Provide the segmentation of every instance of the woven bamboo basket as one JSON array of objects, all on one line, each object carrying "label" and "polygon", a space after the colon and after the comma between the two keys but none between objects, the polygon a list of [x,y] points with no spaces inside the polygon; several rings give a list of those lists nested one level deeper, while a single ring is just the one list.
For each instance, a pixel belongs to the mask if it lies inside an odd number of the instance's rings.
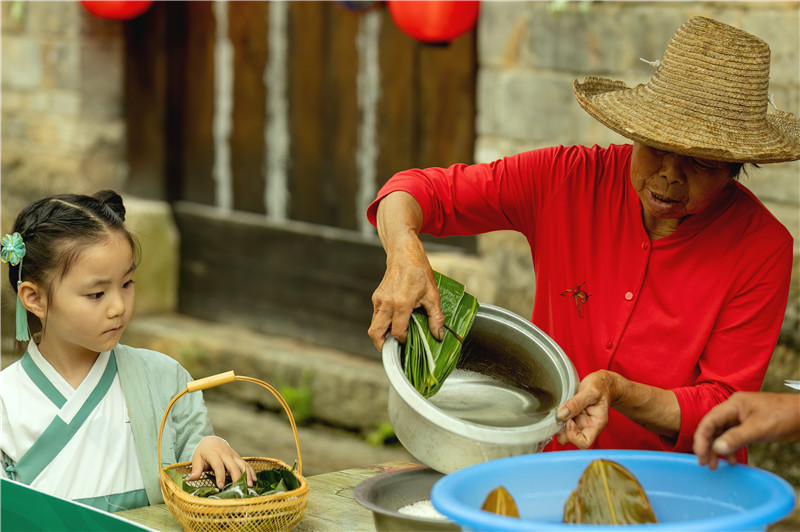
[{"label": "woven bamboo basket", "polygon": [[[186,389],[176,394],[167,407],[161,422],[158,438],[158,458],[161,465],[161,444],[164,428],[170,412],[177,400],[187,393],[215,387],[236,380],[256,383],[271,392],[280,403],[288,416],[293,433],[297,451],[297,466],[294,474],[300,484],[298,488],[287,492],[244,499],[210,499],[191,495],[179,487],[165,472],[170,469],[175,469],[187,480],[191,472],[191,462],[183,462],[163,467],[159,473],[159,483],[167,508],[183,528],[188,531],[208,532],[242,530],[275,532],[292,530],[304,516],[310,486],[302,475],[302,460],[296,424],[289,406],[277,390],[267,383],[254,378],[237,376],[231,371],[188,383]],[[279,467],[290,468],[286,463],[273,458],[244,457],[256,472]],[[196,487],[213,485],[213,480],[204,473],[199,480],[186,482]]]}]

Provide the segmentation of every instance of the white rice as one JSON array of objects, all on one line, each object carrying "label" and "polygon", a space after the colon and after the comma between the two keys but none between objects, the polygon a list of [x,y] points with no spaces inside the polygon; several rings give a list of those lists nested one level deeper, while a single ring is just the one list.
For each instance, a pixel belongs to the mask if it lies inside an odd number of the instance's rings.
[{"label": "white rice", "polygon": [[402,507],[398,509],[398,513],[415,517],[419,517],[431,519],[446,520],[447,518],[436,510],[429,499],[425,499]]}]

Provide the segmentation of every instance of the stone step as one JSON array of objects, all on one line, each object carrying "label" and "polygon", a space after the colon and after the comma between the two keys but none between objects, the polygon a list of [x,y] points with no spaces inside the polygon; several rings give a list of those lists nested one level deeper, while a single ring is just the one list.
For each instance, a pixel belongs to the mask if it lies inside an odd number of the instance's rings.
[{"label": "stone step", "polygon": [[[388,423],[387,401],[389,384],[378,355],[372,359],[283,337],[264,335],[243,327],[206,321],[175,314],[138,316],[131,322],[122,339],[123,344],[160,351],[178,360],[196,379],[232,370],[238,375],[261,379],[277,388],[292,406],[293,413],[298,420],[310,419],[346,429],[370,432]],[[211,398],[218,394],[274,410],[281,408],[264,388],[248,383],[232,383],[205,392]]]}]

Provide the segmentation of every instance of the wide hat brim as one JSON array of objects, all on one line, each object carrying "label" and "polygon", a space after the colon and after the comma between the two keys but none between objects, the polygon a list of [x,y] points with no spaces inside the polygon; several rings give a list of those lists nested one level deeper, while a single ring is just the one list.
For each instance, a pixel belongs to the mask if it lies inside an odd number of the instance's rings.
[{"label": "wide hat brim", "polygon": [[573,87],[580,106],[600,122],[625,137],[652,147],[684,155],[730,162],[773,163],[800,159],[800,123],[791,113],[768,109],[769,47],[763,41],[742,31],[710,19],[695,17],[681,27],[668,45],[664,58],[650,82],[630,89],[622,82],[604,78],[588,77],[582,83],[575,80]]}]

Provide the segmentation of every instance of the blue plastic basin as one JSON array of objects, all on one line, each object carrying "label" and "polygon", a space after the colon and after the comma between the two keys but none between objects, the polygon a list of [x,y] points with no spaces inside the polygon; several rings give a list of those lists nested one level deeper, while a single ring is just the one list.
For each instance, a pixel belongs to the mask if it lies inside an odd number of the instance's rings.
[{"label": "blue plastic basin", "polygon": [[[791,512],[795,503],[794,491],[788,482],[769,472],[749,466],[721,464],[717,471],[699,466],[695,455],[650,451],[589,450],[552,452],[499,459],[467,467],[444,476],[432,488],[431,499],[436,509],[460,525],[463,530],[496,531],[500,530],[597,531],[620,531],[620,525],[576,525],[562,523],[564,503],[577,486],[580,476],[591,461],[601,458],[616,461],[631,471],[644,488],[659,522],[655,524],[625,525],[623,530],[713,530],[722,531],[765,530],[767,525],[779,521]],[[489,492],[499,485],[504,486],[516,501],[520,514],[519,519],[497,515],[480,509]]]}]

